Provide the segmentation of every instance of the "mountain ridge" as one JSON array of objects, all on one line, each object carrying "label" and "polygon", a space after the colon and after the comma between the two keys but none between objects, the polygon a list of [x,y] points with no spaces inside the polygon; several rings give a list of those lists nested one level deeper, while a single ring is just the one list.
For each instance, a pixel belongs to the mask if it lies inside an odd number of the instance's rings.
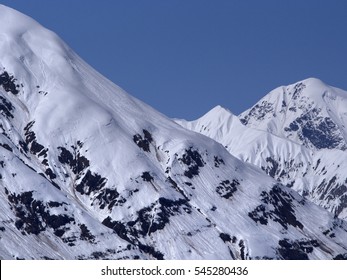
[{"label": "mountain ridge", "polygon": [[[206,135],[223,144],[236,157],[259,167],[272,177],[297,191],[312,201],[345,219],[346,215],[346,195],[345,191],[346,179],[344,175],[346,169],[345,162],[345,156],[346,114],[344,105],[347,101],[347,92],[328,85],[316,78],[309,78],[288,86],[282,86],[275,89],[265,96],[252,107],[239,115],[239,124],[224,128],[225,122],[219,120],[218,115],[208,113],[194,122],[178,122],[185,127]],[[236,115],[231,117],[237,119]]]},{"label": "mountain ridge", "polygon": [[[0,38],[5,38],[0,46],[0,235],[0,259],[326,259],[347,258],[347,224],[332,214],[302,197],[296,192],[282,185],[251,164],[243,162],[230,154],[222,145],[207,137],[186,129],[142,102],[131,96],[95,71],[54,34],[14,10],[0,6],[0,13],[5,13],[12,20],[1,25],[12,24],[11,28],[0,27]],[[21,29],[23,21],[29,30]],[[21,37],[16,33],[20,29]]]}]

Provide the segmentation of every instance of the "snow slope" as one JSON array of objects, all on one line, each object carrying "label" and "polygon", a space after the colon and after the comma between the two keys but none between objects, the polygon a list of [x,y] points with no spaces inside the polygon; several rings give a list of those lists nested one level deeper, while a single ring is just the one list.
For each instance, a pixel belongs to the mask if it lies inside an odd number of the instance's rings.
[{"label": "snow slope", "polygon": [[241,259],[334,259],[347,258],[347,224],[330,213],[303,198],[294,191],[285,187],[252,165],[245,163],[230,155],[224,147],[208,137],[185,129],[147,105],[132,97],[91,68],[54,34],[26,16],[5,6],[0,5],[0,218],[0,259]]}]

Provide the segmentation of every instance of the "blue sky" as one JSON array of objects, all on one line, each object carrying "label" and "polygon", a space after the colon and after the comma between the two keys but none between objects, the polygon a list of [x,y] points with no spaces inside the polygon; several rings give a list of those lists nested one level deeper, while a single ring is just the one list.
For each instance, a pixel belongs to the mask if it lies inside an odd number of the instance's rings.
[{"label": "blue sky", "polygon": [[342,0],[199,0],[24,0],[0,1],[30,16],[58,34],[67,43],[85,60],[100,72],[128,92],[170,117],[184,118],[190,120],[197,118],[218,104],[223,106],[238,114],[250,107],[268,92],[278,86],[289,84],[310,77],[316,77],[331,85],[347,90],[347,1]]}]

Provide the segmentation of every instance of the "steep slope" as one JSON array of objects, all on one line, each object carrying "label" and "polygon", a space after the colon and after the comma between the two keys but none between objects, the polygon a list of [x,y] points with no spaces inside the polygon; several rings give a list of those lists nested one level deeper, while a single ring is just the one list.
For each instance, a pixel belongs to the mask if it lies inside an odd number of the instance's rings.
[{"label": "steep slope", "polygon": [[185,129],[140,101],[135,99],[93,70],[54,34],[31,19],[7,7],[0,6],[0,67],[0,152],[0,258],[67,259],[137,259],[248,259],[252,258],[305,259],[347,258],[347,224],[330,213],[300,197],[297,193],[283,186],[256,168],[233,157],[218,143],[208,138]]},{"label": "steep slope", "polygon": [[284,184],[293,188],[306,197],[342,218],[347,218],[347,190],[346,183],[347,160],[345,149],[347,92],[328,86],[316,79],[311,78],[289,86],[277,88],[264,97],[250,109],[241,114],[239,118],[221,107],[216,107],[198,120],[192,122],[178,121],[181,125],[210,137],[223,144],[231,154],[244,161],[262,168],[268,174]]}]

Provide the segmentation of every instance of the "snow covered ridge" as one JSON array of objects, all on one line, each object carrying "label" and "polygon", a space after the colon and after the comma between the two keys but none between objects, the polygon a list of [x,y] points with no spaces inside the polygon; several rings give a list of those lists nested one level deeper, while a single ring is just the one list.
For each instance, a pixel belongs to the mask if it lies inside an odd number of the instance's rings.
[{"label": "snow covered ridge", "polygon": [[347,120],[347,92],[327,85],[317,79],[312,78],[287,86],[280,87],[272,91],[251,108],[238,117],[220,107],[216,107],[198,120],[191,122],[179,121],[183,126],[208,136],[223,144],[231,154],[245,162],[251,163],[259,167],[272,177],[297,191],[302,195],[317,204],[322,206],[341,218],[347,219],[347,169],[346,140],[347,132],[346,128]]},{"label": "snow covered ridge", "polygon": [[95,71],[83,61],[53,33],[45,29],[31,19],[0,4],[0,233],[0,259],[283,259],[347,259],[347,223],[301,196],[297,192],[282,185],[259,169],[232,156],[222,145],[207,137],[184,128],[140,101],[134,98]]}]

